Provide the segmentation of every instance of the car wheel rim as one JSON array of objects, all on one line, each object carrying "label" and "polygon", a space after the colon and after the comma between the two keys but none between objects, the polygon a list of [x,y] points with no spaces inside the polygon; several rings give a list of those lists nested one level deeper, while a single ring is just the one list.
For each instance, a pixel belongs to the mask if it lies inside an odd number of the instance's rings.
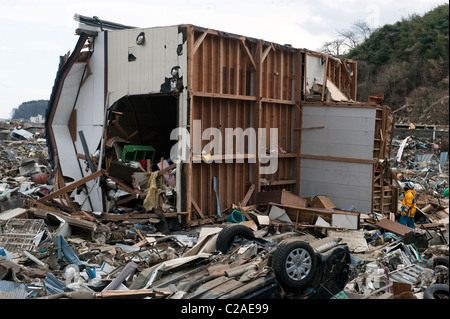
[{"label": "car wheel rim", "polygon": [[312,265],[312,259],[309,253],[304,249],[298,248],[290,252],[286,260],[286,271],[289,278],[296,281],[299,281],[305,278],[309,273],[311,269]]}]

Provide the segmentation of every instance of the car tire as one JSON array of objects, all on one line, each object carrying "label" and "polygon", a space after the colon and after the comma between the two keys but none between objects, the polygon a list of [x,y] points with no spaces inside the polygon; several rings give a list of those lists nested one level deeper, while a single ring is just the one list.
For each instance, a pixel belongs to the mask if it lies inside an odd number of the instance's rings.
[{"label": "car tire", "polygon": [[236,224],[234,225],[229,225],[224,228],[220,231],[216,241],[216,250],[221,252],[225,254],[229,251],[230,246],[236,237],[237,236],[243,237],[247,239],[251,239],[255,238],[254,233],[251,229],[243,225]]},{"label": "car tire", "polygon": [[278,280],[285,288],[292,289],[300,289],[305,287],[314,277],[317,265],[317,258],[314,250],[308,243],[298,240],[288,240],[290,239],[280,242],[280,243],[274,252],[272,259],[272,268],[276,275]]},{"label": "car tire", "polygon": [[449,267],[449,258],[441,257],[435,257],[433,260],[433,268],[434,268],[439,265],[440,265],[444,266]]},{"label": "car tire", "polygon": [[443,284],[433,284],[426,288],[424,291],[423,299],[448,299],[449,297],[449,285]]}]

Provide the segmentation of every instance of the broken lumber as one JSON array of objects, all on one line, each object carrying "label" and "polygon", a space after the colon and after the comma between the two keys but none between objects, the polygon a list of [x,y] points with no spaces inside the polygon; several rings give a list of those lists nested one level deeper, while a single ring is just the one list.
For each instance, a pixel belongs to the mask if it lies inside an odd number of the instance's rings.
[{"label": "broken lumber", "polygon": [[45,202],[49,200],[64,194],[71,191],[79,186],[80,186],[102,175],[102,171],[97,171],[89,175],[62,188],[45,196],[38,200],[40,202]]},{"label": "broken lumber", "polygon": [[388,219],[381,219],[380,221],[376,223],[376,227],[377,226],[395,234],[399,236],[403,236],[408,233],[412,231],[413,231],[413,229],[409,227]]},{"label": "broken lumber", "polygon": [[94,231],[97,229],[97,224],[93,222],[86,220],[78,219],[73,217],[67,216],[63,214],[55,212],[50,212],[40,209],[30,209],[30,212],[36,217],[40,218],[45,219],[48,213],[54,214],[63,219],[70,225],[73,226]]},{"label": "broken lumber", "polygon": [[119,298],[123,299],[132,298],[137,298],[141,299],[145,297],[156,297],[157,293],[152,290],[154,289],[139,289],[135,290],[109,290],[98,293],[95,296],[96,299],[108,299]]}]

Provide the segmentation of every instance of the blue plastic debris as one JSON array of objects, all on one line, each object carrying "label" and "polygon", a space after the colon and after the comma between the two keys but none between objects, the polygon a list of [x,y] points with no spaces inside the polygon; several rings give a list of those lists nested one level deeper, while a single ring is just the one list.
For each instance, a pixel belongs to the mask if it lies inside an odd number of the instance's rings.
[{"label": "blue plastic debris", "polygon": [[45,281],[45,285],[47,292],[49,295],[61,293],[72,290],[68,288],[67,288],[66,284],[56,278],[56,276],[51,273],[47,273],[46,279]]},{"label": "blue plastic debris", "polygon": [[26,299],[28,293],[27,289],[28,287],[26,284],[18,283],[12,281],[0,280],[0,299]]},{"label": "blue plastic debris", "polygon": [[76,254],[68,244],[64,238],[60,234],[57,238],[58,250],[57,254],[58,260],[62,259],[62,255],[63,253],[64,257],[70,264],[83,265],[82,261],[80,260]]}]

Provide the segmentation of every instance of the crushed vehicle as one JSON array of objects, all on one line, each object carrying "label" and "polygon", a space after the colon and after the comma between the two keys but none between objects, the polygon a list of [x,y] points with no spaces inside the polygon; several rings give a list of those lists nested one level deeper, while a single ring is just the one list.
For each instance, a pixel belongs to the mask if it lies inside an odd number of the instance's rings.
[{"label": "crushed vehicle", "polygon": [[[29,234],[27,245],[20,255],[11,241],[5,245],[12,253],[3,248],[0,258],[0,275],[4,284],[12,274],[20,277],[29,284],[21,283],[23,289],[21,298],[50,299],[68,298],[74,299],[114,298],[132,296],[136,298],[169,299],[329,299],[341,291],[351,278],[351,255],[347,245],[339,243],[339,239],[329,238],[317,239],[312,236],[295,232],[288,232],[276,234],[271,231],[255,232],[246,226],[238,224],[232,224],[216,228],[188,250],[172,235],[159,239],[156,245],[142,249],[124,244],[85,246],[79,244],[83,241],[61,236],[63,228],[51,213],[45,222],[53,226],[45,226],[43,220],[14,219],[13,224],[19,227],[17,232],[6,226],[4,237],[12,238],[31,224],[36,234],[44,232],[41,243],[33,247],[35,234]],[[36,278],[46,278],[41,281]]]},{"label": "crushed vehicle", "polygon": [[311,236],[300,235],[294,231],[277,235],[267,234],[268,236],[256,237],[254,232],[246,226],[237,224],[232,224],[223,228],[218,234],[216,241],[216,250],[209,255],[202,258],[191,260],[187,263],[169,270],[162,269],[158,279],[151,282],[139,281],[141,286],[133,284],[130,288],[148,288],[170,299],[237,299],[322,298],[329,299],[342,290],[348,281],[350,272],[350,253],[346,244],[339,244],[339,240],[327,238],[323,240],[318,240]]}]

